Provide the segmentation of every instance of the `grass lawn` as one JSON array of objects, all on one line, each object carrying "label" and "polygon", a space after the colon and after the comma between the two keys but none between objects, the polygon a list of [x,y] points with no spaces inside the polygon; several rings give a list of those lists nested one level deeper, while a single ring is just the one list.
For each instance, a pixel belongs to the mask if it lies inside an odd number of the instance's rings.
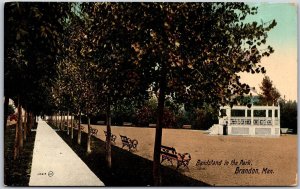
[{"label": "grass lawn", "polygon": [[[175,147],[177,151],[182,153],[187,152],[191,153],[192,159],[189,165],[189,169],[180,168],[179,170],[175,170],[176,166],[172,166],[168,162],[164,162],[162,168],[162,182],[163,186],[204,186],[208,185],[223,186],[290,186],[296,184],[297,170],[297,135],[285,135],[278,137],[253,137],[231,136],[210,136],[201,131],[195,130],[169,129],[163,129],[163,133],[162,144],[168,146]],[[82,133],[82,145],[77,145],[77,131],[74,129],[74,138],[72,141],[65,131],[56,131],[63,139],[87,165],[107,186],[144,186],[153,185],[152,176],[152,169],[153,149],[155,132],[155,128],[144,128],[112,126],[112,133],[117,136],[116,144],[112,148],[112,169],[107,169],[105,161],[105,136],[103,131],[106,130],[106,126],[93,125],[92,127],[98,129],[97,137],[92,137],[92,154],[86,154],[86,143],[87,133]],[[5,132],[4,139],[4,179],[5,185],[12,186],[28,186],[34,141],[36,132],[32,132],[24,144],[24,148],[20,159],[13,161],[13,151],[15,130],[15,126],[8,126]],[[125,149],[121,149],[122,144],[119,135],[125,135],[133,139],[137,139],[139,143],[137,147],[137,151],[130,152]],[[84,132],[88,130],[84,124]],[[197,165],[197,162],[201,162],[201,166]]]},{"label": "grass lawn", "polygon": [[13,160],[13,151],[14,147],[15,133],[16,126],[15,124],[13,125],[7,126],[6,130],[4,134],[4,184],[8,186],[28,186],[29,181],[30,177],[32,158],[33,151],[36,132],[32,132],[27,136],[27,140],[25,141],[24,142],[24,146],[19,159],[15,160]]},{"label": "grass lawn", "polygon": [[[297,177],[297,139],[297,135],[283,135],[279,137],[258,137],[236,136],[213,136],[206,134],[202,131],[196,130],[170,129],[163,129],[162,144],[176,148],[177,152],[183,153],[187,152],[190,153],[192,158],[189,165],[189,170],[183,169],[178,170],[177,172],[188,177],[210,185],[223,186],[288,186],[295,185]],[[153,153],[155,132],[155,128],[126,127],[116,126],[112,126],[112,133],[117,136],[116,145],[119,150],[122,145],[119,134],[124,135],[139,141],[136,152],[130,153],[146,160],[153,161]],[[98,129],[97,137],[103,141],[105,140],[104,130],[106,130],[106,126],[95,125],[91,126]],[[238,169],[258,169],[258,174],[248,174],[242,171],[235,172]],[[206,161],[222,161],[221,165],[205,165]],[[168,168],[175,172],[175,166],[171,166],[168,162],[163,162],[164,168]],[[204,163],[200,166],[196,166],[199,160]],[[184,182],[179,185],[190,185]],[[225,165],[225,161],[229,161],[229,165]],[[125,174],[128,169],[122,169]],[[84,131],[87,131],[86,124]],[[122,155],[120,159],[122,162]],[[151,167],[148,169],[151,171]]]},{"label": "grass lawn", "polygon": [[[153,185],[152,176],[152,161],[116,146],[112,146],[112,168],[110,171],[107,167],[105,163],[105,142],[97,138],[92,137],[92,153],[87,155],[85,151],[86,147],[86,142],[87,134],[82,132],[82,141],[81,145],[77,145],[77,131],[74,131],[74,138],[72,141],[70,138],[65,132],[60,131],[56,132],[63,138],[63,139],[88,166],[104,183],[107,186],[149,186]],[[203,186],[208,185],[198,180],[189,177],[173,169],[174,168],[164,167],[162,170],[162,182],[164,186]]]}]

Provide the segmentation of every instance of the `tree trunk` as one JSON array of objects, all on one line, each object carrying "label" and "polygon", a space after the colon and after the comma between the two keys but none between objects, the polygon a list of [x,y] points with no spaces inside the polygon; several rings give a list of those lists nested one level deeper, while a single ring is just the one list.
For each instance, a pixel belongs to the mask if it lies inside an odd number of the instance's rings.
[{"label": "tree trunk", "polygon": [[18,136],[19,129],[18,131],[18,127],[16,124],[15,131],[15,137],[14,144],[13,159],[15,160],[19,157],[19,153],[18,142],[18,138],[19,134]]},{"label": "tree trunk", "polygon": [[18,119],[16,127],[15,146],[14,144],[14,159],[17,159],[18,158],[22,148],[23,148],[23,140],[22,123],[22,108],[20,104],[20,100],[18,96]]},{"label": "tree trunk", "polygon": [[80,129],[81,125],[81,110],[79,113],[78,129],[78,133],[77,142],[79,144],[81,144],[81,127]]},{"label": "tree trunk", "polygon": [[57,129],[58,127],[58,114],[56,112],[55,116],[56,120],[56,125],[55,123]]},{"label": "tree trunk", "polygon": [[67,116],[67,135],[69,135],[69,111],[68,109]]},{"label": "tree trunk", "polygon": [[27,135],[27,122],[28,122],[27,118],[27,114],[28,114],[27,110],[25,110],[24,123],[23,122],[24,128],[24,132],[23,133],[24,137],[24,141],[26,141]]},{"label": "tree trunk", "polygon": [[30,114],[30,131],[34,125],[34,116],[32,112]]},{"label": "tree trunk", "polygon": [[112,165],[111,158],[112,160],[111,153],[111,110],[110,103],[108,100],[107,111],[107,129],[106,146],[106,157],[107,165],[110,169],[111,167],[111,163]]},{"label": "tree trunk", "polygon": [[165,100],[166,80],[166,74],[164,69],[160,79],[160,88],[158,101],[157,112],[157,122],[155,138],[154,153],[153,158],[154,156],[153,165],[153,174],[154,186],[160,186],[162,182],[161,181],[160,162],[160,150],[162,138],[162,129],[163,113]]},{"label": "tree trunk", "polygon": [[73,114],[71,112],[71,139],[73,139]]},{"label": "tree trunk", "polygon": [[65,113],[63,111],[62,116],[63,114],[62,119],[62,128],[64,132],[65,130],[65,126],[66,128],[65,121]]},{"label": "tree trunk", "polygon": [[27,112],[27,120],[26,125],[27,131],[26,131],[29,136],[30,134],[30,130],[31,126],[30,128],[31,120],[31,116],[30,118],[31,112]]},{"label": "tree trunk", "polygon": [[7,124],[8,114],[8,109],[9,101],[9,97],[5,96],[4,107],[4,131],[6,131]]},{"label": "tree trunk", "polygon": [[63,130],[62,127],[62,115],[63,113],[61,111],[60,116],[59,129],[62,130]]},{"label": "tree trunk", "polygon": [[91,131],[90,120],[90,116],[88,116],[88,130],[87,145],[87,153],[91,153]]},{"label": "tree trunk", "polygon": [[18,140],[20,150],[20,152],[23,147],[23,129],[22,125],[23,126],[22,111],[22,107],[19,103],[18,108],[18,119],[19,117],[18,122],[18,126],[19,130],[18,135],[19,135]]}]

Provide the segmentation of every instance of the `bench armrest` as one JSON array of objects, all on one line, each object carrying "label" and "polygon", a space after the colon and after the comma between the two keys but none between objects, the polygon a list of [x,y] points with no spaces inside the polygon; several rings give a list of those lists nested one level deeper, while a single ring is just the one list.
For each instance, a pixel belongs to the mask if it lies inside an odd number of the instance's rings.
[{"label": "bench armrest", "polygon": [[188,160],[187,161],[191,160],[191,155],[188,153],[177,153],[178,160],[182,160],[180,161],[184,160]]}]

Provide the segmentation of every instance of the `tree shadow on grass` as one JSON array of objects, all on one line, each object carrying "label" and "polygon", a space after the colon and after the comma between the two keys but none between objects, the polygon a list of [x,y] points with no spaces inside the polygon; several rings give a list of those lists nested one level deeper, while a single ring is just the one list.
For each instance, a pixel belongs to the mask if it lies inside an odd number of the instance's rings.
[{"label": "tree shadow on grass", "polygon": [[[112,168],[110,169],[106,166],[105,153],[105,142],[99,139],[92,136],[92,153],[88,154],[86,153],[86,149],[87,133],[82,133],[81,135],[82,137],[80,146],[77,143],[77,132],[78,131],[74,130],[74,137],[72,141],[66,132],[59,131],[57,132],[64,140],[75,152],[87,165],[104,183],[107,186],[153,186],[152,169],[152,161],[146,159],[124,149],[112,145]],[[177,171],[173,168],[162,166],[161,172],[162,174],[162,186],[208,186],[208,184],[186,176]]]},{"label": "tree shadow on grass", "polygon": [[15,135],[16,125],[12,125],[7,127],[4,133],[4,184],[8,186],[28,186],[30,178],[31,169],[33,152],[36,133],[37,132],[30,132],[27,136],[27,138],[25,142],[24,140],[24,145],[22,150],[18,159],[14,160],[13,158],[14,150]]}]

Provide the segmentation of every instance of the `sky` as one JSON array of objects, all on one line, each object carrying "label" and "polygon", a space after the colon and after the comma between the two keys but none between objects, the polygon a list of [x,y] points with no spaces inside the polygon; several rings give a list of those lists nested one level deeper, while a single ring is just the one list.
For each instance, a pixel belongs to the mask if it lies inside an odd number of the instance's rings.
[{"label": "sky", "polygon": [[[261,62],[261,65],[265,67],[267,71],[265,75],[270,77],[273,82],[273,84],[279,91],[282,97],[288,100],[297,100],[297,56],[297,28],[298,30],[297,21],[297,5],[290,3],[263,3],[254,3],[248,5],[253,6],[258,6],[258,14],[247,18],[247,22],[254,21],[261,23],[261,19],[265,22],[275,19],[277,24],[268,34],[267,44],[274,48],[275,52],[268,57],[264,57]],[[245,73],[241,74],[241,81],[246,83],[255,88],[260,93],[259,85],[260,87],[262,80],[264,76],[263,74],[252,74]]]}]

